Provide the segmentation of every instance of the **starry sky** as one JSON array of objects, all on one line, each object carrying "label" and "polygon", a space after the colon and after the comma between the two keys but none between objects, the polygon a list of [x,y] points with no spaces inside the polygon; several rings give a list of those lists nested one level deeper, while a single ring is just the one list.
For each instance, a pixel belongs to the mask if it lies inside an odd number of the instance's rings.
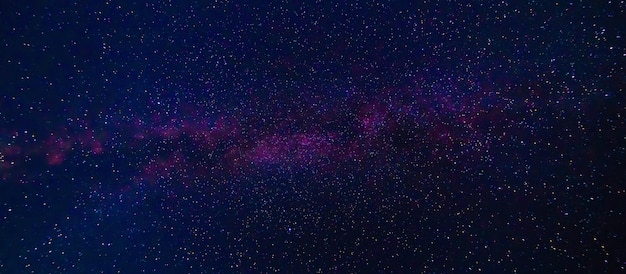
[{"label": "starry sky", "polygon": [[109,1],[1,1],[0,9],[0,273],[444,273],[471,272],[502,273],[623,272],[626,266],[624,199],[626,193],[625,60],[624,28],[626,5],[624,1],[158,1]]}]

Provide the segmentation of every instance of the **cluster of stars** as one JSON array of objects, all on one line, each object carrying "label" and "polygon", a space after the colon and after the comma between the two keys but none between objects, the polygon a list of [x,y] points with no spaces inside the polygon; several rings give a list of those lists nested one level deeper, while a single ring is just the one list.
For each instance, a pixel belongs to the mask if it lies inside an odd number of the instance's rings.
[{"label": "cluster of stars", "polygon": [[413,3],[382,1],[355,3],[218,1],[204,3],[160,1],[152,4],[109,1],[88,4],[6,3],[0,11],[0,212],[0,273],[135,273],[328,272],[349,273],[388,272],[409,273],[440,272],[619,272],[626,268],[623,226],[624,171],[624,46],[621,22],[626,11],[625,1],[525,3],[501,1]]}]

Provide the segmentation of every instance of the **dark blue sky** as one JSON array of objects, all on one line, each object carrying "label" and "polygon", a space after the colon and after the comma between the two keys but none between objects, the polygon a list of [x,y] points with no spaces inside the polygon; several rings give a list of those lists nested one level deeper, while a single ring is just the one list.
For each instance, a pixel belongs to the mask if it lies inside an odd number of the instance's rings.
[{"label": "dark blue sky", "polygon": [[618,205],[624,197],[624,60],[625,3],[468,1],[459,2],[361,1],[357,3],[333,3],[329,1],[275,2],[231,1],[83,2],[14,1],[0,4],[0,258],[1,273],[204,273],[329,272],[334,273],[567,272],[619,272],[625,268],[624,209]]}]

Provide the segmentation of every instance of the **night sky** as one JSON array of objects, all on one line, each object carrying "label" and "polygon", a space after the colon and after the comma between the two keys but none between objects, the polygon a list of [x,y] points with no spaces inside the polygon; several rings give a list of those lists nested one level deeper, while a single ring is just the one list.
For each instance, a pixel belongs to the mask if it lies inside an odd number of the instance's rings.
[{"label": "night sky", "polygon": [[0,3],[0,273],[393,273],[597,273],[626,271],[626,219],[623,204],[626,197],[626,95],[625,1],[434,1],[427,3],[408,1],[201,1],[20,1]]}]

